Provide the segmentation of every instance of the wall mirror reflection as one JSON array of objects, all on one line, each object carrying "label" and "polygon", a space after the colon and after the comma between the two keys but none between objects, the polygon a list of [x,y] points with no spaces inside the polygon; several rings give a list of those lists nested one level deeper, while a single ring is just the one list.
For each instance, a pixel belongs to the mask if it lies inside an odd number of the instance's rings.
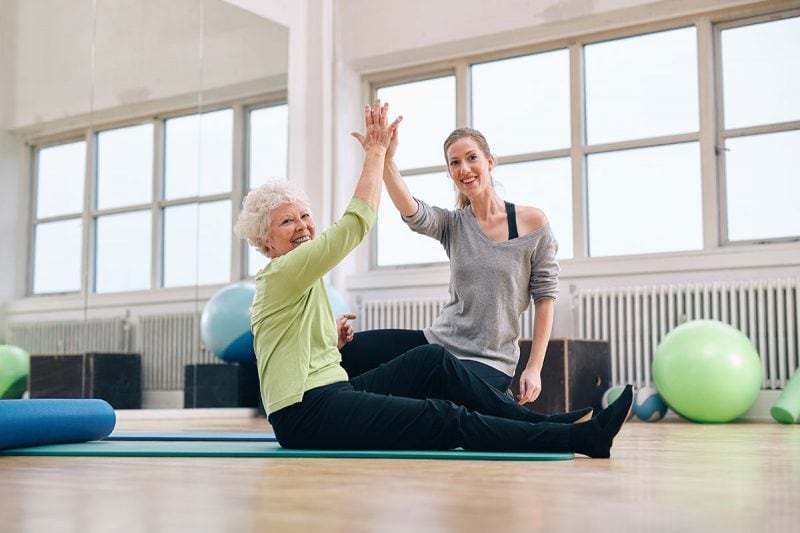
[{"label": "wall mirror reflection", "polygon": [[[267,262],[234,237],[231,226],[242,198],[253,185],[287,177],[288,121],[288,28],[225,0],[82,0],[70,1],[5,2],[1,9],[15,21],[13,37],[15,75],[4,82],[14,96],[11,130],[23,141],[30,161],[19,169],[29,175],[30,195],[27,299],[31,301],[29,313],[17,313],[8,320],[6,341],[35,355],[48,354],[54,357],[32,359],[30,397],[92,397],[92,386],[109,391],[116,408],[226,406],[226,399],[197,397],[199,372],[189,368],[207,365],[232,366],[255,359],[218,348],[220,342],[241,344],[250,327],[235,323],[216,324],[213,349],[201,336],[201,316],[211,298],[228,286],[245,284]],[[67,384],[63,374],[74,367],[75,382]],[[109,356],[103,354],[135,354],[135,360]]]}]

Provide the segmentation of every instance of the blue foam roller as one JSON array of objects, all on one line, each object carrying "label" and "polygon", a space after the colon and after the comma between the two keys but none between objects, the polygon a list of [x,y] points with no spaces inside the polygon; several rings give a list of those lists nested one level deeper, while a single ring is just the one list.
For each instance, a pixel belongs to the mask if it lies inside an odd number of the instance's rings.
[{"label": "blue foam roller", "polygon": [[108,402],[98,399],[25,399],[21,400],[0,400],[0,450],[54,444],[76,443],[102,439],[109,435],[114,429],[116,418],[115,412]]}]

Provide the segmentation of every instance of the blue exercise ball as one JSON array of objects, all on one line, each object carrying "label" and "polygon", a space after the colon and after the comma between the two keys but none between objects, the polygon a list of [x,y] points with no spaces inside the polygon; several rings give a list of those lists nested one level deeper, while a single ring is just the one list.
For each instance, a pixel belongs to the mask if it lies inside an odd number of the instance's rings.
[{"label": "blue exercise ball", "polygon": [[333,312],[334,318],[338,318],[345,314],[351,314],[350,308],[348,302],[338,290],[333,286],[326,283],[325,286],[329,302]]},{"label": "blue exercise ball", "polygon": [[253,337],[250,326],[250,311],[255,291],[255,285],[248,282],[239,282],[227,286],[220,290],[211,297],[204,308],[201,317],[201,338],[207,349],[217,357],[225,362],[254,363],[256,359],[253,344]]},{"label": "blue exercise ball", "polygon": [[668,409],[666,404],[654,387],[644,387],[637,390],[634,402],[632,408],[634,414],[641,420],[648,422],[655,422],[660,420],[665,416]]}]

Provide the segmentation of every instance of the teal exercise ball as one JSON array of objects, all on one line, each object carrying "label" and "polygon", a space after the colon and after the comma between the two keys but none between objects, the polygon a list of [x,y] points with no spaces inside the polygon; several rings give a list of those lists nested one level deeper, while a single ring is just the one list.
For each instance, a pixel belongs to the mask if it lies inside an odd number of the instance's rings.
[{"label": "teal exercise ball", "polygon": [[756,401],[761,385],[761,367],[759,355],[749,339],[737,329],[722,322],[710,320],[695,320],[683,324],[675,328],[666,335],[655,351],[652,366],[653,381],[660,395],[671,409],[688,420],[704,423],[720,423],[729,422],[743,415]]},{"label": "teal exercise ball", "polygon": [[345,314],[351,314],[350,308],[348,302],[338,290],[333,286],[326,283],[325,286],[328,298],[333,314],[336,319]]},{"label": "teal exercise ball", "polygon": [[250,309],[255,291],[255,285],[248,282],[240,282],[226,286],[214,294],[205,305],[201,315],[201,337],[206,348],[218,358],[225,362],[252,363],[256,361],[253,343],[253,337],[250,326]]},{"label": "teal exercise ball", "polygon": [[30,364],[30,357],[28,352],[16,346],[8,345],[0,345],[0,399],[20,399],[28,388],[28,380]]},{"label": "teal exercise ball", "polygon": [[668,409],[666,404],[655,388],[651,387],[644,387],[636,390],[634,402],[632,408],[633,413],[641,420],[648,422],[656,422],[662,419],[666,414]]}]

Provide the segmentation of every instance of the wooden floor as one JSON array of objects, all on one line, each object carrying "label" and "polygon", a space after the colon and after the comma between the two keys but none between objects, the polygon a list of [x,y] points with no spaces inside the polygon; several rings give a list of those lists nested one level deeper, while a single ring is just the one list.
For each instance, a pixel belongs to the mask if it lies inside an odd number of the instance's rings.
[{"label": "wooden floor", "polygon": [[[610,460],[578,459],[558,462],[493,462],[338,459],[116,458],[0,457],[0,532],[130,532],[228,531],[240,533],[255,531],[366,532],[485,531],[490,532],[543,531],[586,532],[668,531],[781,532],[800,531],[800,425],[757,424],[699,425],[676,421],[655,423],[629,422],[618,437]],[[265,420],[227,412],[201,418],[193,411],[191,418],[150,420],[142,415],[120,413],[117,431],[225,430],[230,431],[269,431]]]}]

